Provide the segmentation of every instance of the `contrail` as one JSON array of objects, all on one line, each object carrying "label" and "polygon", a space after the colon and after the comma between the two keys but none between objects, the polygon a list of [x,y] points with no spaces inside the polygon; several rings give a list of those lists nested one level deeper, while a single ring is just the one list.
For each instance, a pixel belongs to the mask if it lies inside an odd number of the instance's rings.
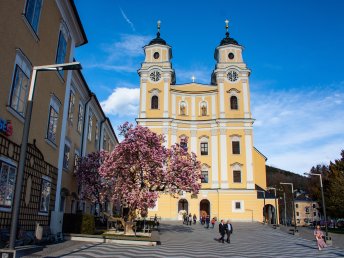
[{"label": "contrail", "polygon": [[121,7],[120,10],[123,17],[126,21],[131,27],[134,32],[136,31],[134,25],[126,15],[122,9]]}]

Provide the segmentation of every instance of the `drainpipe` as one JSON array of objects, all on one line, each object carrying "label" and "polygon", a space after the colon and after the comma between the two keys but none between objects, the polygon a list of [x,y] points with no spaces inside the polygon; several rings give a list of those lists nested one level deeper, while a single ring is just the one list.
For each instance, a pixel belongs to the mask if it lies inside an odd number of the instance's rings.
[{"label": "drainpipe", "polygon": [[86,121],[87,108],[89,104],[89,103],[94,95],[94,93],[91,93],[89,98],[85,104],[84,107],[84,111],[83,128],[82,132],[81,149],[81,156],[83,157],[85,154],[83,150],[84,145],[85,141],[84,142],[85,137],[85,133]]},{"label": "drainpipe", "polygon": [[[104,136],[103,131],[103,125],[106,120],[106,118],[104,118],[100,123],[100,128],[99,143],[98,149],[100,152],[101,148],[101,141],[103,134]],[[104,145],[103,148],[104,150]]]}]

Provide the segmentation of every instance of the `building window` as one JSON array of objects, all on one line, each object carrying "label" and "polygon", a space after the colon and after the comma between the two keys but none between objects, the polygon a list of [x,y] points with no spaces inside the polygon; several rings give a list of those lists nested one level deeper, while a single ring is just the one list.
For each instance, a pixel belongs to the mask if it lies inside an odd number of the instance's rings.
[{"label": "building window", "polygon": [[75,151],[74,160],[74,162],[73,169],[74,172],[75,174],[78,168],[79,153],[80,152]]},{"label": "building window", "polygon": [[295,204],[295,207],[298,208],[299,207],[298,204]]},{"label": "building window", "polygon": [[314,204],[312,206],[314,210],[316,207],[316,205]]},{"label": "building window", "polygon": [[51,99],[50,103],[49,112],[48,126],[47,135],[47,139],[53,143],[56,144],[57,129],[58,121],[59,108],[61,104],[60,103],[58,99],[54,96]]},{"label": "building window", "polygon": [[93,116],[91,112],[90,112],[88,124],[88,140],[90,141],[92,140],[92,136],[93,120]]},{"label": "building window", "polygon": [[231,96],[230,99],[230,104],[231,110],[237,110],[238,108],[238,101],[236,96]]},{"label": "building window", "polygon": [[79,104],[78,113],[78,120],[77,129],[80,134],[82,132],[83,124],[84,113],[84,109],[82,104]]},{"label": "building window", "polygon": [[296,216],[299,216],[299,212],[296,212]]},{"label": "building window", "polygon": [[25,12],[25,16],[27,20],[30,24],[33,30],[34,30],[36,34],[38,30],[38,26],[41,10],[42,4],[42,0],[27,0],[26,5]]},{"label": "building window", "polygon": [[201,179],[201,183],[208,183],[208,171],[206,170],[202,170],[201,172],[202,178]]},{"label": "building window", "polygon": [[309,207],[306,207],[305,209],[305,213],[308,214],[309,214]]},{"label": "building window", "polygon": [[16,167],[13,166],[5,162],[0,160],[0,209],[3,210],[10,211],[12,204],[14,193],[15,182],[16,176]]},{"label": "building window", "polygon": [[[56,59],[56,64],[60,64],[65,63],[66,54],[67,46],[67,42],[66,37],[63,32],[62,29],[59,34],[58,45]],[[63,76],[64,72],[63,70],[60,70],[58,71],[61,76]]]},{"label": "building window", "polygon": [[208,155],[208,143],[201,143],[201,155]]},{"label": "building window", "polygon": [[27,98],[29,86],[29,76],[26,74],[24,72],[19,66],[20,65],[16,65],[11,94],[10,106],[18,113],[23,117],[25,116],[26,106],[27,102]]},{"label": "building window", "polygon": [[49,211],[50,198],[51,190],[51,179],[48,177],[44,176],[42,177],[41,190],[40,203],[40,207],[39,211],[42,213],[48,213]]},{"label": "building window", "polygon": [[108,143],[107,137],[108,136],[104,135],[103,142],[103,150],[107,150],[107,141]]},{"label": "building window", "polygon": [[317,212],[313,212],[313,216],[317,216]]},{"label": "building window", "polygon": [[240,142],[238,141],[232,141],[232,153],[235,154],[240,154]]},{"label": "building window", "polygon": [[95,142],[97,145],[99,138],[99,129],[98,120],[96,120],[95,129]]},{"label": "building window", "polygon": [[235,208],[236,210],[240,210],[241,208],[241,203],[239,202],[235,202]]},{"label": "building window", "polygon": [[159,100],[158,96],[154,95],[153,97],[152,95],[151,102],[151,109],[158,109],[159,105]]},{"label": "building window", "polygon": [[70,146],[69,144],[65,144],[64,151],[63,167],[64,169],[68,169],[69,168],[70,152]]},{"label": "building window", "polygon": [[236,183],[241,183],[241,171],[239,170],[234,170],[233,173],[233,182]]},{"label": "building window", "polygon": [[75,95],[73,91],[70,91],[70,97],[69,104],[68,117],[70,122],[73,122],[74,107],[75,103]]}]

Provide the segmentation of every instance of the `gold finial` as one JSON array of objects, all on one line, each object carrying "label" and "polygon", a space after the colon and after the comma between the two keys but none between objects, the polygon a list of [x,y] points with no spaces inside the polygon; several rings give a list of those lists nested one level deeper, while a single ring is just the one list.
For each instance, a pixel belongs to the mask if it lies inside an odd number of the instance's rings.
[{"label": "gold finial", "polygon": [[157,26],[158,32],[160,32],[160,28],[161,22],[159,19],[157,22]]},{"label": "gold finial", "polygon": [[229,21],[227,18],[225,21],[226,26],[225,24],[226,32],[226,37],[229,37],[229,31],[228,33],[229,24],[228,26],[229,22]]},{"label": "gold finial", "polygon": [[191,78],[193,83],[194,83],[196,78],[193,74]]}]

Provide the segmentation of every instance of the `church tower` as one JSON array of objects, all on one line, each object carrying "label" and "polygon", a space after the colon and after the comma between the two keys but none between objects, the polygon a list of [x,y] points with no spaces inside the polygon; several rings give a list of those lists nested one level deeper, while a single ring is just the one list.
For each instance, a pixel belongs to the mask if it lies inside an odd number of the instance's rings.
[{"label": "church tower", "polygon": [[[183,84],[176,84],[175,72],[172,67],[172,49],[160,36],[160,20],[157,27],[157,36],[144,47],[145,58],[138,72],[140,79],[140,107],[139,116],[136,120],[138,124],[149,128],[156,133],[164,135],[166,148],[178,143],[197,155],[198,159],[201,163],[202,177],[200,194],[194,195],[182,192],[177,199],[161,193],[154,209],[149,210],[150,215],[157,214],[165,219],[181,219],[184,213],[222,218],[230,218],[234,220],[249,221],[253,220],[262,221],[264,201],[258,195],[266,186],[265,158],[258,150],[253,147],[253,121],[250,108],[249,70],[243,60],[243,47],[234,39],[230,35],[228,29],[228,20],[225,20],[225,36],[215,50],[214,56],[216,63],[215,68],[211,75],[211,84],[201,84],[194,81]],[[265,199],[266,204],[273,205],[273,200]]]},{"label": "church tower", "polygon": [[147,109],[151,110],[150,118],[168,118],[169,114],[169,95],[170,85],[175,85],[175,73],[172,67],[171,61],[172,57],[172,49],[160,36],[160,21],[157,22],[157,35],[155,39],[151,40],[149,44],[144,47],[145,59],[141,67],[138,71],[141,83],[140,92],[140,118],[147,118]]}]

